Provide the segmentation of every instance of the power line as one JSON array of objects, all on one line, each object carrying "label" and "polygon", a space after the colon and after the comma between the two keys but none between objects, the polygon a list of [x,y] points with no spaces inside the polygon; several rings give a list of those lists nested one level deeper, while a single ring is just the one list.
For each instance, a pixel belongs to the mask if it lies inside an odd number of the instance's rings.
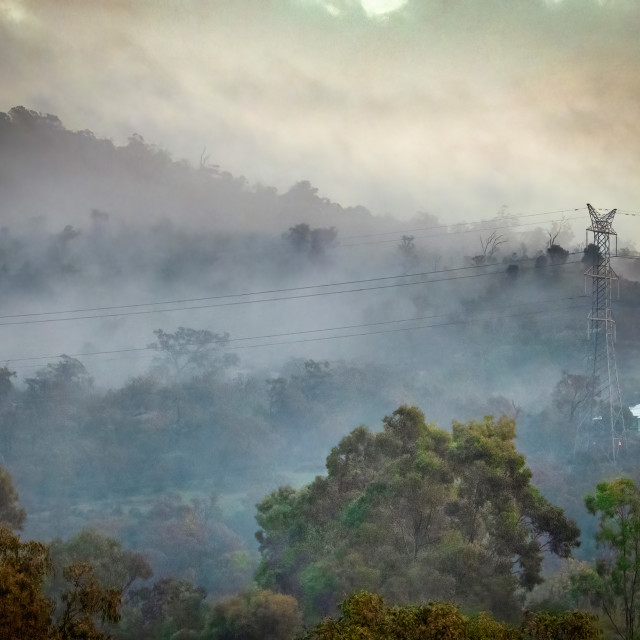
[{"label": "power line", "polygon": [[403,274],[330,283],[323,283],[285,288],[211,296],[130,304],[63,310],[4,315],[0,316],[0,319],[8,319],[24,317],[32,317],[46,315],[55,315],[124,309],[170,304],[181,304],[213,300],[219,300],[231,298],[244,297],[301,291],[311,289],[367,283],[385,280],[426,276],[438,273],[444,273],[472,269],[484,268],[497,265],[472,265],[462,267],[442,269],[441,270]]},{"label": "power line", "polygon": [[[404,331],[409,331],[456,325],[470,324],[478,321],[474,320],[459,320],[415,327],[395,329],[389,329],[371,332],[366,332],[341,336],[328,336],[324,337],[303,339],[291,341],[270,343],[255,345],[248,345],[233,347],[229,349],[243,349],[264,347],[271,346],[280,346],[299,343],[321,341],[335,339],[348,338],[380,334],[385,333],[392,333]],[[492,316],[492,318],[500,319],[525,315],[535,315],[545,313],[550,313],[565,310],[572,308],[578,308],[578,305],[573,305],[569,307],[556,309],[550,309],[514,314],[503,314]]]},{"label": "power line", "polygon": [[[286,341],[259,344],[255,345],[246,345],[227,347],[233,350],[259,348],[274,346],[284,346],[302,343],[315,342],[340,339],[371,336],[389,333],[405,332],[433,328],[471,324],[478,321],[474,320],[458,320],[414,327],[408,327],[395,329],[391,329],[334,336],[327,336]],[[497,319],[508,318],[526,315],[537,315],[545,313],[555,313],[568,310],[581,308],[581,305],[572,305],[565,307],[512,314],[502,314],[485,317],[485,319]],[[26,365],[21,368],[39,368],[41,365]],[[144,356],[146,357],[135,359],[151,359],[154,357]],[[100,355],[97,352],[93,354],[84,354],[87,355]],[[14,361],[9,360],[7,365]],[[76,354],[79,357],[83,354]]]},{"label": "power line", "polygon": [[[422,236],[417,236],[413,239],[433,238],[464,233],[468,233],[492,231],[507,229],[513,229],[525,226],[531,226],[538,225],[541,223],[539,222],[516,224],[518,225],[507,225],[484,228],[473,228],[438,234],[433,234]],[[386,243],[397,242],[398,238],[391,238],[393,239],[379,240],[365,242],[344,244],[338,245],[341,247],[347,247]],[[582,216],[576,216],[567,218],[554,220],[549,220],[544,222],[564,222],[566,221],[582,219]]]},{"label": "power line", "polygon": [[[572,213],[584,210],[584,206],[579,208],[553,211],[527,214],[507,214],[496,216],[494,218],[478,220],[473,222],[463,222],[448,224],[444,224],[427,227],[419,227],[411,229],[400,230],[345,236],[345,239],[380,236],[385,235],[410,233],[418,231],[423,231],[441,229],[449,229],[452,227],[493,222],[497,222],[501,220],[513,220],[538,216],[565,213]],[[476,231],[477,229],[465,230],[458,231],[450,231],[449,234],[464,233],[471,231]],[[538,224],[561,221],[563,220],[543,220],[531,224]],[[509,225],[501,228],[511,228],[515,226],[526,226],[524,225]],[[343,245],[346,246],[356,246],[354,245]],[[578,219],[576,217],[570,219]]]},{"label": "power line", "polygon": [[[357,234],[345,236],[346,240],[364,237],[373,237],[381,235],[401,234],[427,230],[446,229],[454,227],[492,222],[497,222],[501,220],[509,220],[562,213],[571,213],[584,210],[584,206],[580,208],[525,214],[507,214],[488,219],[484,219],[476,221],[444,224],[427,227],[421,227],[413,229],[382,232],[367,234]],[[438,234],[426,236],[420,236],[420,238],[439,237],[446,235],[454,235],[461,233],[481,232],[499,229],[510,229],[529,225],[521,224],[519,225],[509,225],[484,229],[473,228],[469,229],[451,230],[444,234]],[[213,257],[233,255],[258,254],[271,254],[274,248],[258,250],[254,248],[248,250],[216,250]],[[121,259],[114,259],[110,260],[99,260],[93,261],[86,266],[90,267],[98,265],[121,265]],[[357,243],[339,244],[333,247],[337,249],[376,243]],[[576,218],[549,220],[541,220],[532,224],[543,224],[578,219]],[[127,260],[127,264],[152,264],[155,260],[136,260]]]},{"label": "power line", "polygon": [[[332,331],[338,331],[395,324],[440,318],[454,315],[454,312],[417,317],[341,326],[280,333],[236,338],[230,338],[227,342],[239,342],[309,334]],[[9,363],[54,359],[66,355],[70,357],[81,357],[129,353],[156,350],[150,347],[131,348],[57,355],[14,358],[5,361]],[[546,304],[584,299],[586,295],[579,295],[554,299],[528,302],[515,305],[504,305],[487,309],[484,311],[491,311],[514,308],[520,308],[535,305]],[[374,335],[381,332],[367,332],[358,334],[349,334],[342,336],[331,336],[314,339],[323,340],[334,338],[353,337],[364,335]],[[249,348],[272,345],[240,345],[225,348],[232,349]],[[440,324],[423,327],[406,327],[396,330],[400,331],[426,328],[430,326],[445,326]],[[294,344],[299,341],[291,341],[274,344]],[[508,315],[501,315],[489,316],[492,317],[513,317]],[[459,324],[466,321],[457,321],[449,324]],[[523,313],[539,313],[539,311]],[[313,341],[313,339],[303,341]]]},{"label": "power line", "polygon": [[[211,300],[225,300],[231,298],[247,297],[277,293],[285,293],[313,289],[362,284],[404,278],[421,277],[464,270],[497,267],[504,266],[497,264],[485,264],[406,274],[331,283],[325,283],[296,287],[194,298],[153,302],[79,309],[4,315],[0,319],[29,318],[50,315],[58,315],[122,309],[129,309],[167,304],[181,304]],[[11,322],[0,322],[0,326],[9,326],[126,316],[192,310],[288,300],[366,291],[397,287],[410,286],[470,278],[504,274],[506,270],[500,269],[477,274],[450,277],[356,288],[339,291],[320,292],[255,300],[238,300],[208,305],[199,305],[168,309],[151,309],[136,311],[125,311],[114,313],[64,318],[43,318],[35,320],[26,320]],[[532,267],[536,269],[564,266],[573,262],[558,264],[550,264]],[[581,252],[575,252],[568,255],[574,255]],[[537,259],[530,257],[529,261]]]}]

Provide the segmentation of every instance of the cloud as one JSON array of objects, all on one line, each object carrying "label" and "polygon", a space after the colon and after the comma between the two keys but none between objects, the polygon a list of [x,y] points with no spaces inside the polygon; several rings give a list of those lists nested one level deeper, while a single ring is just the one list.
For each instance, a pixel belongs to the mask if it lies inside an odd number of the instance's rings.
[{"label": "cloud", "polygon": [[361,4],[365,12],[370,16],[377,16],[386,15],[399,10],[406,5],[408,0],[362,0]]},{"label": "cloud", "polygon": [[[331,198],[405,216],[423,208],[453,219],[487,216],[504,204],[519,208],[580,206],[587,197],[608,205],[633,207],[638,200],[638,121],[640,49],[634,28],[640,11],[635,3],[566,0],[556,3],[507,0],[443,2],[439,0],[332,2],[245,0],[85,3],[78,0],[4,1],[0,21],[0,73],[7,109],[17,104],[58,114],[66,125],[123,140],[134,131],[180,155],[195,161],[206,144],[213,160],[237,174],[284,189],[298,180],[309,179]],[[8,19],[7,6],[24,17],[23,22]]]}]

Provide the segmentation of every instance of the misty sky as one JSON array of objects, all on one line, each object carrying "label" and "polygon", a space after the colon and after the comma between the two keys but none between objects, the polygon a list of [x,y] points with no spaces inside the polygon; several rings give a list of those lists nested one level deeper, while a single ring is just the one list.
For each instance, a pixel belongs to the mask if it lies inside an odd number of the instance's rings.
[{"label": "misty sky", "polygon": [[[286,189],[298,180],[309,180],[326,196],[345,205],[363,204],[377,214],[388,213],[403,218],[424,210],[450,221],[487,218],[506,205],[511,212],[522,213],[583,206],[587,200],[596,206],[640,210],[640,37],[640,4],[635,0],[10,0],[0,0],[0,111],[16,105],[56,114],[71,129],[88,129],[121,145],[132,132],[196,164],[205,146],[211,162],[255,182]],[[640,218],[627,218],[624,224],[629,232]]]}]

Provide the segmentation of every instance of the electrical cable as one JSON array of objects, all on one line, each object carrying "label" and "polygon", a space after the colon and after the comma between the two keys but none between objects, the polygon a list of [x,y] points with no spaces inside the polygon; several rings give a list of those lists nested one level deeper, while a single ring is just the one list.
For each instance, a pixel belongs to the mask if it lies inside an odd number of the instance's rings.
[{"label": "electrical cable", "polygon": [[[228,338],[227,343],[267,339],[331,331],[338,331],[394,324],[440,318],[454,315],[455,311],[449,313],[401,319],[324,328],[264,335],[235,338]],[[156,350],[152,346],[142,347],[59,355],[26,357],[6,359],[7,363],[54,359],[66,355],[70,357],[83,357],[101,355],[129,353]],[[554,299],[540,300],[524,303],[488,308],[483,311],[491,311],[514,308],[519,308],[534,305],[549,304],[583,299],[590,296],[578,295]],[[331,336],[319,338],[323,339],[366,335],[373,335],[379,332],[351,334],[343,336]],[[248,346],[224,347],[229,349],[234,348],[248,348],[256,346],[268,346],[266,345],[246,345]],[[406,327],[397,330],[411,330],[415,328],[427,328],[425,327]],[[512,316],[495,315],[496,318]],[[296,341],[276,344],[292,344]],[[432,326],[444,326],[442,325],[428,325]],[[543,312],[553,310],[543,310]]]},{"label": "electrical cable", "polygon": [[[272,346],[280,346],[308,342],[322,341],[334,339],[348,338],[399,332],[433,328],[465,324],[476,322],[476,320],[459,320],[415,327],[394,329],[390,329],[339,336],[330,336],[315,338],[302,339],[291,341],[270,343],[255,345],[248,345],[229,347],[229,349],[245,349]],[[563,311],[573,308],[578,308],[578,305],[572,305],[568,307],[527,312],[516,314],[504,314],[493,316],[493,318],[498,319],[514,317],[524,315],[534,315],[544,313],[551,313],[559,311]]]},{"label": "electrical cable", "polygon": [[[195,298],[88,308],[2,315],[0,320],[55,315],[126,309],[168,304],[181,304],[204,301],[292,292],[313,289],[362,284],[394,279],[420,277],[472,269],[488,268],[502,266],[498,264],[483,264],[432,271],[339,282],[335,283],[325,283],[296,287]],[[424,280],[414,282],[350,289],[343,291],[318,292],[309,294],[271,298],[260,300],[237,301],[208,305],[201,305],[171,309],[156,309],[108,314],[97,314],[89,316],[79,316],[68,318],[49,318],[16,322],[0,322],[0,326],[6,326],[87,319],[113,317],[198,309],[277,301],[372,290],[404,286],[409,286],[492,275],[505,274],[505,269],[473,275]],[[550,264],[533,267],[535,269],[564,266],[573,262]],[[568,255],[575,255],[582,252],[573,252]],[[527,258],[528,262],[538,258]]]},{"label": "electrical cable", "polygon": [[[359,234],[344,236],[345,240],[383,235],[410,233],[414,231],[438,229],[449,229],[453,227],[491,222],[497,222],[501,220],[509,220],[562,213],[569,213],[584,210],[584,206],[578,208],[527,214],[507,214],[472,222],[463,222],[424,227],[414,229],[383,232],[368,234]],[[420,238],[438,237],[463,233],[479,232],[503,229],[512,229],[522,226],[530,225],[511,225],[481,229],[473,228],[469,229],[451,230],[446,233],[429,236],[420,236]],[[261,250],[252,249],[244,251],[232,250],[216,250],[214,257],[232,255],[240,255],[272,254],[273,248]],[[86,266],[104,265],[121,265],[121,260],[101,260],[92,262]],[[563,222],[568,220],[578,219],[578,217],[564,219],[548,220],[541,220],[532,224],[546,224],[556,222]],[[353,243],[343,244],[339,243],[332,248],[336,249],[375,243]],[[152,260],[143,260],[138,259],[129,261],[126,263],[141,265],[150,264]]]},{"label": "electrical cable", "polygon": [[[411,229],[400,230],[345,236],[345,239],[381,236],[381,235],[400,234],[410,233],[418,231],[423,231],[441,229],[449,229],[452,227],[473,224],[477,224],[495,222],[502,220],[514,220],[538,216],[565,213],[573,213],[579,211],[586,210],[585,206],[578,208],[527,214],[507,214],[499,215],[489,219],[483,219],[472,222],[463,222],[437,225],[428,227],[419,227]],[[561,221],[563,220],[543,220],[532,224],[540,224]],[[470,230],[465,230],[458,231],[449,231],[450,234],[462,233]],[[512,228],[512,226],[525,226],[523,225],[510,225],[502,228]]]},{"label": "electrical cable", "polygon": [[444,273],[472,269],[485,268],[499,265],[489,265],[485,264],[443,269],[434,271],[420,272],[346,281],[314,284],[295,287],[228,294],[202,297],[129,304],[75,309],[71,310],[61,310],[45,312],[36,312],[19,314],[1,315],[0,320],[24,317],[30,317],[46,315],[55,315],[124,309],[169,304],[178,304],[243,297],[300,291],[311,289],[367,283],[385,280],[426,276],[438,273]]},{"label": "electrical cable", "polygon": [[[525,223],[514,225],[506,225],[480,229],[474,228],[456,231],[448,233],[432,234],[424,236],[416,236],[412,239],[434,238],[463,233],[494,231],[506,229],[514,229],[519,227],[539,225],[540,222],[535,222],[531,223]],[[391,238],[393,239],[382,240],[378,240],[367,242],[340,244],[339,247],[348,247],[397,242],[398,238]],[[575,216],[561,220],[545,221],[548,222],[564,222],[572,220],[582,219],[582,216]]]}]

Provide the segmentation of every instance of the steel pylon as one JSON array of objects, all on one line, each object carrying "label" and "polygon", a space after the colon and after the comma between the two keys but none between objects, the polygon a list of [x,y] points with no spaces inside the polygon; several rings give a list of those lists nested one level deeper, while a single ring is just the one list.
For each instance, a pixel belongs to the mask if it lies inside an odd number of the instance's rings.
[{"label": "steel pylon", "polygon": [[[578,427],[576,450],[599,452],[614,463],[627,446],[627,430],[624,420],[615,354],[616,327],[611,308],[613,283],[619,280],[610,263],[611,253],[611,238],[615,239],[615,254],[617,250],[617,235],[612,225],[617,209],[601,214],[588,203],[591,226],[587,228],[587,242],[592,258],[592,264],[585,273],[586,283],[591,280],[592,307],[588,317],[588,333],[589,343],[587,356],[588,400],[586,409]],[[593,234],[593,242],[589,246],[589,233]]]}]

